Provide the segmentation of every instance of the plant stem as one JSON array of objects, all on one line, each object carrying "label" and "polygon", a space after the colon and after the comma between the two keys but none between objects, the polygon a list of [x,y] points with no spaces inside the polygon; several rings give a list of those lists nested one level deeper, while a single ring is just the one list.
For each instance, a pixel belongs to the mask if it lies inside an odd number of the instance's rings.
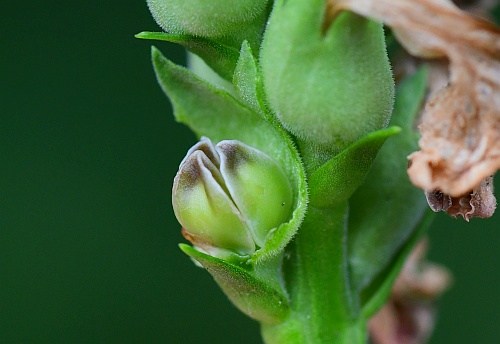
[{"label": "plant stem", "polygon": [[266,344],[279,344],[283,343],[300,344],[354,344],[366,342],[366,324],[364,320],[357,318],[358,313],[357,300],[353,299],[350,288],[347,261],[346,237],[347,233],[347,203],[342,203],[334,208],[328,209],[309,208],[308,213],[295,240],[291,243],[285,257],[289,258],[284,263],[284,275],[291,302],[291,315],[285,322],[272,326],[263,327],[262,331]]},{"label": "plant stem", "polygon": [[262,328],[262,333],[265,344],[363,344],[367,343],[366,321],[362,320],[348,324],[344,324],[344,327],[339,331],[328,336],[328,338],[320,338],[312,333],[307,333],[307,329],[303,325],[306,320],[295,318],[290,318],[290,320],[279,325],[273,326],[266,326]]}]

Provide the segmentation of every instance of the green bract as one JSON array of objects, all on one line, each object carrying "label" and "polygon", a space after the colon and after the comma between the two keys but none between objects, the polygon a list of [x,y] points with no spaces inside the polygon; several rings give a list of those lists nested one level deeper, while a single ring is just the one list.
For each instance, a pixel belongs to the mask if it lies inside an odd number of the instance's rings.
[{"label": "green bract", "polygon": [[285,127],[301,139],[319,145],[335,145],[338,151],[359,138],[387,126],[393,103],[394,88],[391,71],[385,47],[383,30],[380,24],[347,12],[339,15],[325,32],[324,23],[326,2],[322,0],[290,0],[276,2],[262,43],[261,60],[262,74],[268,101]]},{"label": "green bract", "polygon": [[218,0],[147,0],[149,8],[158,24],[166,31],[170,33],[183,34],[190,34],[203,37],[220,37],[226,35],[232,35],[237,31],[248,25],[265,11],[268,0],[241,0],[229,2]]},{"label": "green bract", "polygon": [[292,202],[292,189],[284,172],[274,160],[262,152],[235,140],[220,141],[215,147],[208,138],[202,138],[201,142],[192,147],[181,164],[179,171],[174,180],[172,200],[175,213],[184,230],[185,235],[192,243],[213,255],[217,255],[220,249],[232,251],[240,255],[248,255],[253,253],[257,247],[263,247],[269,232],[291,218]]}]

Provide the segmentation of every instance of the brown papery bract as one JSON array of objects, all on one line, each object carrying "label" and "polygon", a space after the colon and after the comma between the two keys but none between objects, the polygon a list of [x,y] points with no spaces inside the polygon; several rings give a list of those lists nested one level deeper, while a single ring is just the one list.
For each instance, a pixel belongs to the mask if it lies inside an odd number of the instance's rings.
[{"label": "brown papery bract", "polygon": [[[431,94],[423,112],[422,121],[419,127],[421,136],[419,143],[420,151],[412,153],[409,157],[411,163],[407,173],[413,183],[427,192],[439,191],[453,198],[460,198],[470,195],[484,185],[483,181],[493,175],[500,167],[500,30],[491,23],[463,12],[447,0],[329,0],[326,21],[331,22],[341,10],[349,10],[380,21],[391,27],[395,35],[408,52],[419,57],[426,58],[445,57],[449,62],[449,80],[445,87]],[[484,198],[488,203],[479,207],[495,210],[496,204],[494,196]]]}]

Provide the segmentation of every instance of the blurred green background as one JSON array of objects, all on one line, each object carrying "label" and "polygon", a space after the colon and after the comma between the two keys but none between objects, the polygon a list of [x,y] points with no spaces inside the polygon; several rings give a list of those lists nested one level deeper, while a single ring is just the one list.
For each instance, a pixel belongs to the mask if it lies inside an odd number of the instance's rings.
[{"label": "blurred green background", "polygon": [[[176,246],[183,239],[169,203],[171,184],[179,163],[196,138],[185,128],[173,120],[169,103],[156,83],[150,61],[150,42],[134,39],[132,35],[143,30],[158,30],[144,1],[94,1],[81,2],[28,0],[21,2],[4,2],[1,7],[0,38],[0,343],[261,343],[257,324],[241,315],[227,300],[206,272],[196,267]],[[432,343],[498,343],[498,322],[500,318],[500,266],[496,265],[499,255],[500,239],[499,214],[490,221],[473,220],[471,224],[439,216],[431,231],[431,259],[448,266],[455,275],[455,286],[442,298],[439,322]],[[176,62],[184,60],[182,48],[159,42],[158,47]]]}]

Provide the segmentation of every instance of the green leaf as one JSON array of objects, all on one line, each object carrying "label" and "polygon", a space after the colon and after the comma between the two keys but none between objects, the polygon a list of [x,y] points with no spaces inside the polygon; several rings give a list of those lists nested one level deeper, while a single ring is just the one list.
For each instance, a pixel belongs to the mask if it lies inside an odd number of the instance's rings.
[{"label": "green leaf", "polygon": [[275,159],[285,172],[290,182],[293,192],[293,214],[290,220],[269,233],[265,245],[252,256],[252,260],[257,263],[280,253],[296,232],[304,216],[307,204],[307,190],[304,171],[298,154],[289,135],[276,123],[268,121],[238,101],[228,93],[209,84],[195,75],[185,68],[176,65],[161,55],[159,51],[153,47],[152,52],[153,62],[159,83],[170,98],[174,108],[174,113],[177,120],[186,124],[199,136],[207,136],[214,142],[233,139],[238,140],[263,152]]},{"label": "green leaf", "polygon": [[197,251],[193,247],[184,244],[180,244],[180,249],[189,256],[201,264],[214,278],[223,291],[238,308],[244,313],[250,317],[264,324],[272,324],[277,323],[284,319],[289,313],[289,307],[287,298],[281,291],[271,286],[262,280],[258,279],[246,270],[240,267]]},{"label": "green leaf", "polygon": [[364,318],[367,319],[371,318],[387,301],[392,291],[393,285],[400,273],[405,263],[407,258],[415,246],[422,238],[434,219],[436,214],[429,209],[426,212],[418,226],[411,236],[402,246],[386,269],[382,270],[370,285],[370,286],[364,289],[361,298],[361,302],[363,305],[362,313]]},{"label": "green leaf", "polygon": [[196,75],[202,79],[206,80],[209,83],[219,88],[223,89],[232,95],[236,95],[235,91],[234,86],[231,81],[224,78],[219,74],[212,69],[202,58],[192,52],[188,52],[186,57],[187,61],[187,68]]},{"label": "green leaf", "polygon": [[334,146],[337,152],[369,133],[383,128],[387,125],[393,105],[394,87],[390,66],[386,52],[382,25],[348,12],[341,13],[328,28],[324,28],[326,0],[288,0],[276,1],[264,37],[259,61],[269,104],[285,127],[301,140],[313,142],[318,145]]},{"label": "green leaf", "polygon": [[384,143],[391,136],[401,131],[399,127],[392,127],[371,133],[356,142],[336,156],[314,172],[309,178],[310,202],[313,206],[322,208],[329,207],[347,200],[363,182],[377,154]]},{"label": "green leaf", "polygon": [[257,91],[257,87],[259,75],[257,69],[256,62],[249,44],[246,40],[242,45],[240,52],[240,56],[237,63],[233,77],[233,82],[236,92],[243,102],[255,112],[260,114],[263,111],[258,98]]},{"label": "green leaf", "polygon": [[193,53],[199,56],[215,71],[224,78],[228,80],[232,80],[233,75],[239,56],[238,50],[226,45],[221,44],[206,38],[199,37],[182,34],[171,34],[160,32],[142,32],[134,36],[142,39],[166,41],[180,44]]},{"label": "green leaf", "polygon": [[407,156],[417,148],[417,136],[414,130],[414,121],[425,95],[427,70],[423,69],[417,73],[403,81],[398,88],[394,112],[391,125],[396,125],[402,128],[401,133],[388,140],[380,151],[364,183],[358,189],[350,199],[349,232],[349,256],[353,286],[356,290],[360,291],[369,285],[377,275],[390,264],[399,250],[411,236],[428,207],[423,192],[412,185],[407,176]]}]

